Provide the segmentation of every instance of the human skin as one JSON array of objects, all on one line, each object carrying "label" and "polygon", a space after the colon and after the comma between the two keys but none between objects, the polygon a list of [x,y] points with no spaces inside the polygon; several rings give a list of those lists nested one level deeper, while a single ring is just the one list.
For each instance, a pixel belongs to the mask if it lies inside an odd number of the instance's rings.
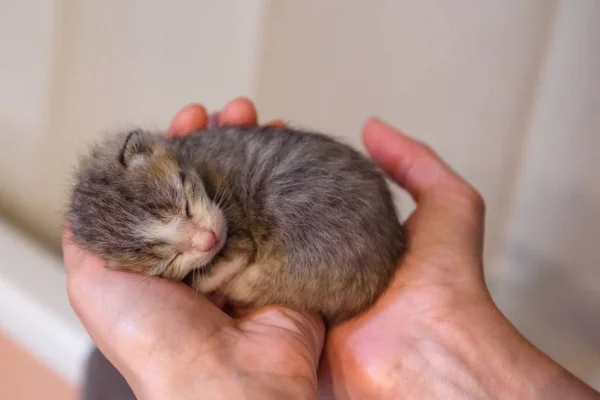
[{"label": "human skin", "polygon": [[[315,398],[382,399],[566,399],[599,399],[600,395],[565,370],[528,342],[501,313],[492,301],[483,279],[482,256],[484,205],[480,195],[430,149],[377,119],[370,118],[363,127],[364,142],[369,153],[391,178],[408,191],[417,203],[416,210],[405,223],[409,245],[391,286],[370,311],[331,330],[323,348],[325,332],[320,318],[281,307],[268,307],[235,321],[209,301],[182,284],[104,268],[103,261],[80,250],[70,242],[68,229],[64,232],[63,249],[68,275],[68,292],[73,307],[96,345],[123,375],[139,399],[184,399],[188,398],[237,399]],[[177,114],[168,130],[168,135],[182,135],[207,126],[211,119],[202,105],[188,105]],[[216,117],[221,125],[257,125],[257,112],[249,100],[241,98],[229,103]]]}]

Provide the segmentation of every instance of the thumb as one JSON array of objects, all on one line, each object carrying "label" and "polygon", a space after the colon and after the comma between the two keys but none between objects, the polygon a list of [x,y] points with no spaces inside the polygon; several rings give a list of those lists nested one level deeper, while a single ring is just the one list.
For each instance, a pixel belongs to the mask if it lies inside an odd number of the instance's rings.
[{"label": "thumb", "polygon": [[364,142],[370,154],[388,175],[410,193],[417,204],[417,208],[406,224],[412,250],[442,245],[458,248],[473,254],[478,259],[482,254],[485,205],[480,194],[432,150],[426,146],[403,134],[391,126],[376,119],[371,119],[364,125],[363,132]]}]

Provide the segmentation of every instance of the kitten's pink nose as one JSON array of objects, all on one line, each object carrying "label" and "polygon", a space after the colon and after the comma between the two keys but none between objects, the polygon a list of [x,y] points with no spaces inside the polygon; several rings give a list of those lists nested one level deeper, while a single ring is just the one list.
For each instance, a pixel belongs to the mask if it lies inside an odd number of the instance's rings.
[{"label": "kitten's pink nose", "polygon": [[218,243],[218,239],[216,235],[213,231],[205,229],[201,229],[194,232],[191,237],[191,248],[201,251],[208,251],[215,247]]}]

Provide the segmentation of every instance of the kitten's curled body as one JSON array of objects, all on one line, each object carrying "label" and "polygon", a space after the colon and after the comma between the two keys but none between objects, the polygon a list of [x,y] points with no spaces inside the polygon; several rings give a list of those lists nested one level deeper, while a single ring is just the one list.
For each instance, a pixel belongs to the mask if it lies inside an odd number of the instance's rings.
[{"label": "kitten's curled body", "polygon": [[[404,235],[385,179],[373,163],[352,148],[324,135],[278,127],[223,127],[199,131],[183,137],[166,138],[141,131],[119,136],[98,147],[81,163],[72,197],[69,218],[74,240],[81,246],[107,259],[109,264],[174,279],[186,278],[193,287],[205,293],[217,291],[233,304],[254,307],[277,304],[319,313],[331,323],[342,321],[365,310],[378,298],[389,282],[404,248]],[[190,217],[195,221],[189,232],[212,231],[217,237],[217,244],[203,235],[198,243],[209,243],[202,251],[186,252],[191,248],[185,234]],[[153,205],[153,212],[148,212],[148,201]]]}]

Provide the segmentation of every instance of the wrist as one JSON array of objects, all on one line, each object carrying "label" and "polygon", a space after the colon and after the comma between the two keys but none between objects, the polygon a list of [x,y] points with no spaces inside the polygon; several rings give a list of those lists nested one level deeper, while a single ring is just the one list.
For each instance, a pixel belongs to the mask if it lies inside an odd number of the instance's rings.
[{"label": "wrist", "polygon": [[309,380],[298,377],[276,376],[272,374],[233,365],[226,362],[211,363],[211,368],[196,368],[192,366],[184,371],[161,374],[158,379],[151,379],[147,376],[139,381],[142,382],[139,398],[147,400],[175,400],[205,398],[215,399],[248,400],[274,400],[283,398],[304,399],[314,399],[316,395],[316,385]]},{"label": "wrist", "polygon": [[460,313],[455,317],[460,320],[455,324],[437,327],[435,331],[440,343],[446,354],[445,376],[453,376],[457,385],[461,385],[465,392],[458,398],[481,398],[558,399],[569,398],[596,399],[597,394],[538,349],[519,333],[490,300],[490,303],[465,313]]}]

